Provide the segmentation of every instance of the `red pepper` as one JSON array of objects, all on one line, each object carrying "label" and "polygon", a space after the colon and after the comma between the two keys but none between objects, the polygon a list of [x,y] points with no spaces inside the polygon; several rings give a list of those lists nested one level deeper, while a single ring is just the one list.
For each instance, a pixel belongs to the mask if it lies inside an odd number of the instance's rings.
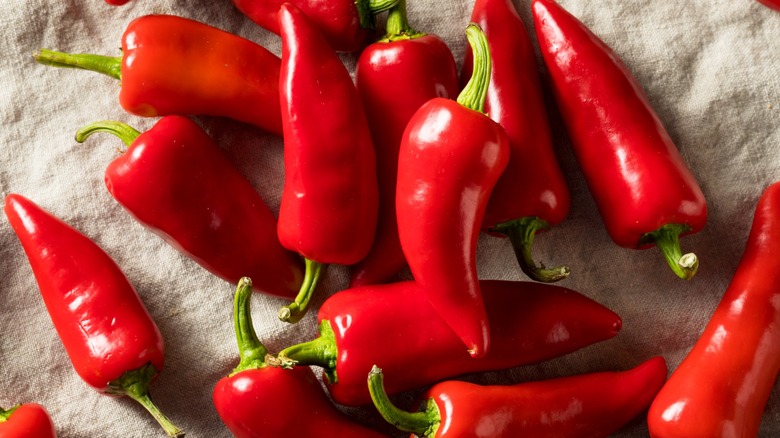
[{"label": "red pepper", "polygon": [[476,244],[486,205],[492,189],[506,166],[509,156],[509,139],[501,127],[484,114],[483,109],[490,76],[490,57],[487,40],[477,26],[468,26],[466,34],[476,54],[474,76],[458,98],[458,102],[441,98],[431,100],[418,110],[411,119],[404,134],[400,148],[396,207],[400,242],[414,278],[420,283],[434,308],[464,342],[472,356],[479,357],[487,353],[490,339],[487,318],[481,296],[476,267]]},{"label": "red pepper", "polygon": [[375,155],[368,126],[357,91],[348,72],[335,52],[330,48],[320,32],[300,10],[288,3],[282,6],[279,17],[282,34],[282,64],[280,90],[284,136],[285,179],[278,221],[278,236],[283,246],[302,255],[306,260],[304,283],[294,303],[281,309],[280,319],[294,323],[303,316],[318,281],[322,266],[326,264],[352,265],[365,257],[371,247],[377,220],[378,196]]},{"label": "red pepper", "polygon": [[241,362],[230,375],[220,380],[214,389],[213,400],[218,414],[233,435],[239,438],[296,436],[307,437],[322,436],[326,433],[330,436],[364,438],[377,438],[383,435],[352,422],[331,404],[310,368],[302,367],[288,370],[267,366],[265,360],[267,350],[258,339],[252,323],[250,306],[252,285],[250,278],[243,278],[238,284],[234,301],[234,323]]},{"label": "red pepper", "polygon": [[[473,359],[462,347],[462,342],[442,319],[437,316],[418,284],[411,281],[384,285],[370,285],[340,292],[327,299],[319,310],[319,337],[309,342],[289,347],[279,353],[278,358],[282,365],[315,365],[323,368],[326,384],[333,399],[342,405],[357,406],[372,403],[364,379],[374,363],[388,371],[387,391],[394,394],[467,373],[497,370],[540,362],[572,352],[591,344],[611,338],[621,329],[621,319],[610,310],[574,291],[553,285],[502,281],[480,281],[493,339],[491,350],[483,358]],[[382,346],[376,345],[381,338]]]},{"label": "red pepper", "polygon": [[43,406],[35,403],[27,403],[14,406],[6,410],[0,407],[0,438],[56,438],[57,434],[53,423],[48,413]]},{"label": "red pepper", "polygon": [[371,252],[351,272],[350,287],[386,282],[405,267],[406,261],[399,240],[395,204],[399,149],[403,132],[414,113],[427,101],[437,97],[452,98],[458,94],[457,70],[454,59],[447,45],[436,35],[417,32],[408,25],[406,14],[406,0],[401,0],[388,14],[385,37],[367,47],[361,54],[356,68],[356,83],[368,120],[377,154],[377,175],[379,186],[379,218]]},{"label": "red pepper", "polygon": [[158,121],[151,130],[142,134],[124,123],[110,121],[97,122],[80,129],[75,138],[81,143],[93,133],[100,131],[113,133],[129,147],[125,153],[108,165],[105,174],[105,182],[109,192],[132,216],[178,250],[214,274],[234,284],[244,275],[250,274],[261,280],[256,283],[257,290],[276,296],[293,298],[302,282],[301,264],[296,256],[282,248],[276,234],[276,219],[249,181],[232,165],[219,148],[197,124],[183,116],[168,116]]},{"label": "red pepper", "polygon": [[89,385],[101,393],[113,396],[127,396],[138,402],[152,414],[170,437],[185,436],[152,402],[149,395],[149,386],[163,368],[164,358],[163,338],[134,289],[117,265],[104,251],[88,238],[27,199],[16,194],[6,196],[4,210],[26,253],[50,316],[76,372]]},{"label": "red pepper", "polygon": [[129,2],[131,0],[105,0],[107,4],[115,6],[120,6],[125,4]]},{"label": "red pepper", "polygon": [[661,391],[651,407],[648,416],[649,429],[653,437],[757,437],[762,414],[780,369],[780,312],[778,287],[780,276],[780,182],[768,187],[759,201],[744,254],[730,284],[700,338]]},{"label": "red pepper", "polygon": [[652,108],[642,88],[615,53],[574,17],[551,0],[534,0],[532,7],[540,48],[549,72],[559,109],[566,124],[577,158],[612,239],[622,247],[640,249],[655,245],[662,251],[671,269],[681,278],[689,279],[695,276],[699,261],[694,254],[681,255],[679,236],[700,231],[704,227],[707,216],[707,207],[702,191]]},{"label": "red pepper", "polygon": [[373,32],[374,28],[374,15],[392,7],[399,0],[329,0],[325,3],[321,0],[232,0],[236,7],[244,14],[260,26],[277,34],[282,34],[285,28],[277,19],[279,10],[286,2],[299,9],[318,27],[333,49],[340,51],[355,51],[362,48]]},{"label": "red pepper", "polygon": [[[553,282],[565,278],[571,272],[565,265],[549,269],[536,266],[532,256],[532,246],[535,234],[563,221],[570,208],[570,195],[553,150],[552,138],[541,88],[533,45],[520,17],[510,0],[476,0],[470,21],[480,25],[488,38],[492,61],[490,84],[484,111],[504,128],[510,140],[511,150],[509,162],[490,197],[482,224],[483,229],[507,235],[511,241],[521,268],[525,274],[536,281]],[[472,56],[467,51],[462,74],[464,78],[471,76]]]},{"label": "red pepper", "polygon": [[131,114],[146,117],[172,115],[200,115],[223,116],[255,125],[273,134],[281,135],[282,131],[278,95],[280,59],[264,48],[248,40],[194,20],[168,15],[149,15],[138,18],[129,24],[122,39],[122,57],[82,54],[67,54],[44,49],[35,54],[36,61],[45,65],[92,70],[121,80],[120,105]]},{"label": "red pepper", "polygon": [[596,438],[609,436],[646,409],[666,379],[667,367],[662,357],[655,357],[631,370],[623,372],[603,372],[507,386],[481,386],[466,382],[450,381],[437,384],[425,393],[421,412],[409,413],[394,407],[382,388],[383,371],[375,366],[369,375],[368,383],[374,403],[384,418],[402,430],[414,433],[420,437],[472,437],[511,438],[523,436],[538,437]]},{"label": "red pepper", "polygon": [[758,0],[760,3],[772,9],[774,9],[780,11],[780,0]]}]

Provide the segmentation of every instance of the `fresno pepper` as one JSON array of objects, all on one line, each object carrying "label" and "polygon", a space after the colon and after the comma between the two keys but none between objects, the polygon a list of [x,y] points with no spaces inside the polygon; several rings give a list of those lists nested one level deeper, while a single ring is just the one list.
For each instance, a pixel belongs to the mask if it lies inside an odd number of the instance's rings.
[{"label": "fresno pepper", "polygon": [[780,369],[780,311],[778,307],[780,272],[780,182],[768,187],[759,201],[744,253],[731,282],[701,336],[654,401],[648,414],[648,424],[651,435],[658,438],[677,437],[757,437],[762,414]]},{"label": "fresno pepper", "polygon": [[82,142],[95,132],[108,132],[120,138],[129,149],[107,166],[104,179],[109,193],[137,220],[175,248],[218,277],[235,284],[246,274],[252,274],[261,280],[255,285],[258,291],[286,298],[294,297],[302,282],[301,264],[297,257],[282,247],[276,235],[276,219],[252,185],[230,162],[220,149],[196,123],[183,116],[168,116],[161,119],[148,131],[142,134],[124,123],[113,121],[96,122],[79,129],[75,140]]},{"label": "fresno pepper", "polygon": [[[570,195],[553,150],[552,137],[541,87],[533,45],[522,21],[510,0],[476,0],[470,20],[482,28],[488,39],[492,61],[490,82],[484,111],[504,128],[510,140],[511,152],[507,167],[490,196],[482,225],[483,229],[509,236],[522,271],[535,281],[552,282],[568,277],[570,270],[565,266],[550,268],[537,266],[532,257],[532,247],[535,234],[563,221],[570,208]],[[472,56],[467,50],[462,74],[464,78],[470,77],[472,70]]]},{"label": "fresno pepper", "polygon": [[100,393],[112,396],[128,396],[139,403],[152,414],[170,437],[181,437],[185,435],[154,405],[149,395],[149,386],[164,367],[164,341],[156,325],[142,303],[137,293],[115,262],[97,245],[84,235],[22,196],[11,194],[6,197],[4,210],[26,253],[51,319],[75,370],[84,381]]},{"label": "fresno pepper", "polygon": [[48,413],[44,407],[36,403],[25,403],[6,409],[0,408],[0,438],[56,438],[57,434],[53,423]]},{"label": "fresno pepper", "polygon": [[292,4],[286,3],[280,10],[279,17],[282,34],[282,62],[280,90],[284,136],[285,181],[280,208],[277,232],[283,246],[302,255],[307,263],[303,285],[294,302],[280,310],[279,318],[288,322],[296,322],[304,315],[325,264],[351,265],[362,259],[369,252],[376,226],[378,202],[375,155],[367,122],[359,97],[348,71],[312,22]]},{"label": "fresno pepper", "polygon": [[[342,291],[328,298],[319,309],[319,338],[283,349],[278,355],[279,366],[315,365],[323,368],[325,383],[333,399],[342,405],[357,406],[372,403],[364,379],[374,363],[388,371],[387,391],[394,394],[467,373],[497,370],[540,362],[572,352],[591,344],[611,338],[621,329],[621,320],[615,313],[584,296],[566,288],[542,283],[498,281],[480,281],[494,342],[490,351],[483,357],[474,360],[462,347],[462,343],[445,321],[438,317],[417,282],[411,281],[382,285],[369,285]],[[382,348],[377,348],[377,339],[384,337]]]},{"label": "fresno pepper", "polygon": [[125,4],[129,2],[131,0],[105,0],[107,4],[115,6],[120,6]]},{"label": "fresno pepper", "polygon": [[148,15],[136,19],[129,24],[122,38],[122,56],[115,57],[87,54],[69,54],[43,49],[34,55],[37,62],[48,66],[77,68],[99,72],[122,81],[118,101],[128,113],[145,117],[172,115],[201,115],[222,116],[255,125],[266,131],[278,135],[282,133],[279,103],[279,79],[280,59],[258,44],[203,23],[181,17],[168,15]]},{"label": "fresno pepper", "polygon": [[541,51],[549,72],[555,96],[588,186],[599,208],[608,232],[615,243],[625,248],[644,249],[655,244],[662,252],[672,270],[681,278],[690,279],[696,274],[699,259],[692,253],[681,255],[679,236],[697,232],[704,227],[707,216],[707,205],[698,183],[686,165],[648,100],[640,85],[614,52],[579,21],[551,0],[534,0],[532,6],[535,25]]},{"label": "fresno pepper", "polygon": [[780,11],[780,0],[758,0],[759,2],[760,3],[772,9],[774,9]]},{"label": "fresno pepper", "polygon": [[399,0],[330,0],[326,2],[319,0],[232,0],[236,7],[245,15],[257,24],[274,33],[282,35],[285,26],[278,21],[278,12],[285,3],[289,3],[304,13],[320,30],[330,46],[335,50],[349,52],[361,49],[374,31],[375,22],[374,15],[391,8]]},{"label": "fresno pepper", "polygon": [[267,350],[257,337],[252,321],[250,307],[252,284],[250,278],[242,278],[238,285],[234,300],[234,324],[240,357],[240,362],[230,375],[220,380],[214,388],[213,401],[219,416],[234,436],[239,438],[295,436],[310,437],[321,436],[325,431],[332,436],[363,438],[377,438],[383,435],[351,422],[330,403],[310,368],[302,367],[289,370],[268,366],[265,361]]},{"label": "fresno pepper", "polygon": [[384,391],[382,370],[375,366],[369,374],[368,385],[375,405],[384,418],[400,429],[424,437],[471,437],[512,438],[520,436],[539,437],[584,437],[591,438],[606,437],[618,430],[647,408],[667,378],[667,368],[662,357],[655,357],[630,370],[622,372],[602,372],[506,386],[483,386],[461,381],[447,381],[435,385],[423,395],[422,411],[413,413],[403,411],[394,406]]},{"label": "fresno pepper", "polygon": [[427,102],[412,117],[403,136],[399,156],[396,207],[400,242],[413,276],[422,286],[434,308],[462,340],[473,357],[480,357],[488,352],[490,339],[489,327],[480,291],[476,267],[476,244],[486,205],[492,189],[506,166],[509,156],[509,140],[503,129],[483,112],[490,76],[490,54],[487,40],[477,26],[470,25],[465,32],[475,54],[474,75],[456,101],[437,97]]},{"label": "fresno pepper", "polygon": [[429,100],[437,97],[452,98],[458,94],[457,70],[453,56],[446,44],[436,35],[417,32],[409,26],[406,14],[406,0],[401,0],[388,13],[385,36],[362,51],[356,70],[356,85],[366,112],[377,156],[377,176],[379,187],[379,218],[372,248],[368,255],[351,270],[350,287],[385,282],[404,268],[406,261],[399,240],[395,204],[399,149],[403,133],[410,119],[419,108]]}]

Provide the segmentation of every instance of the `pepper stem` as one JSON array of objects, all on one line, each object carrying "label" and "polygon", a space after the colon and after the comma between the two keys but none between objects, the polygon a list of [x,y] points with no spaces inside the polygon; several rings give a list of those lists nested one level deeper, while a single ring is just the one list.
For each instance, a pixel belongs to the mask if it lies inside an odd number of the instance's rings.
[{"label": "pepper stem", "polygon": [[378,41],[387,43],[402,40],[408,40],[421,37],[426,35],[425,33],[417,32],[409,25],[406,10],[406,0],[399,0],[397,4],[390,9],[387,16],[386,27],[385,25],[386,32],[385,36]]},{"label": "pepper stem", "polygon": [[441,421],[441,417],[438,408],[432,398],[426,402],[426,410],[412,413],[400,409],[395,406],[389,398],[384,389],[382,369],[374,365],[368,375],[368,388],[373,402],[375,406],[384,419],[402,431],[409,432],[421,437],[426,437],[433,436],[436,432]]},{"label": "pepper stem", "polygon": [[541,263],[537,266],[532,255],[532,250],[534,238],[537,231],[548,228],[549,224],[545,221],[537,217],[525,217],[519,219],[505,222],[498,224],[493,230],[508,236],[512,244],[516,257],[521,269],[527,276],[536,281],[550,283],[559,281],[567,277],[570,273],[570,268],[566,266],[559,266],[548,269]]},{"label": "pepper stem", "polygon": [[13,406],[8,409],[7,410],[1,407],[0,408],[0,423],[7,421],[14,412],[15,411],[20,407],[21,407],[21,404],[16,404],[18,405]]},{"label": "pepper stem", "polygon": [[79,129],[75,136],[75,140],[79,143],[83,143],[88,137],[97,132],[105,132],[110,133],[122,140],[125,145],[129,147],[140,134],[140,132],[128,125],[119,121],[105,120],[92,123]]},{"label": "pepper stem", "polygon": [[375,26],[375,21],[374,16],[382,12],[390,9],[397,4],[399,0],[354,0],[355,5],[358,12],[360,26],[365,29],[374,30]]},{"label": "pepper stem", "polygon": [[473,58],[473,67],[472,76],[457,98],[458,103],[468,108],[484,113],[485,103],[491,75],[492,63],[488,40],[481,28],[477,24],[471,23],[466,27],[466,34],[468,42],[471,47]]},{"label": "pepper stem", "polygon": [[41,49],[33,54],[35,61],[43,65],[64,68],[75,68],[97,72],[111,77],[121,81],[121,66],[123,57],[113,57],[91,54],[72,54],[45,49]]},{"label": "pepper stem", "polygon": [[317,286],[322,272],[325,265],[306,258],[305,261],[305,269],[304,278],[299,292],[292,303],[281,308],[278,313],[279,319],[285,322],[292,323],[298,322],[307,312],[309,303]]},{"label": "pepper stem", "polygon": [[682,279],[689,280],[694,277],[698,270],[699,262],[697,256],[693,253],[682,254],[679,241],[679,235],[691,229],[686,224],[667,224],[655,231],[644,235],[640,240],[640,244],[645,244],[654,243],[660,249],[672,271]]},{"label": "pepper stem", "polygon": [[125,372],[120,378],[109,383],[107,393],[117,395],[127,396],[141,404],[157,421],[169,437],[176,438],[184,437],[185,433],[172,423],[159,409],[153,402],[149,394],[149,385],[158,372],[151,363],[132,371]]},{"label": "pepper stem", "polygon": [[249,277],[244,277],[239,280],[234,298],[234,326],[240,358],[240,362],[230,375],[234,375],[242,371],[249,369],[257,369],[262,368],[266,365],[264,361],[267,354],[267,350],[257,337],[253,324],[251,313],[252,281]]},{"label": "pepper stem", "polygon": [[335,338],[335,334],[328,320],[324,320],[319,323],[318,330],[320,335],[314,340],[288,347],[279,352],[273,363],[276,366],[288,369],[296,365],[305,366],[312,365],[321,367],[330,383],[337,383],[336,362],[338,355],[338,349]]}]

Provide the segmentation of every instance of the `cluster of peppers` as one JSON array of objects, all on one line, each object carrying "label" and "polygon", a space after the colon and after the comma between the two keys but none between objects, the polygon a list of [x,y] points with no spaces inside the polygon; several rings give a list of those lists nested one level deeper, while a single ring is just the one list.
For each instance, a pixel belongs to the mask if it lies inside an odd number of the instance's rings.
[{"label": "cluster of peppers", "polygon": [[[96,122],[77,131],[78,142],[101,130],[117,136],[128,149],[106,168],[105,183],[110,193],[133,217],[212,273],[236,285],[233,319],[241,361],[233,372],[215,385],[214,405],[227,427],[238,437],[283,436],[292,422],[303,437],[326,431],[341,436],[382,436],[350,421],[331,404],[308,365],[320,366],[332,400],[351,407],[373,403],[388,422],[420,436],[608,436],[652,404],[647,421],[652,437],[754,436],[780,364],[780,316],[771,282],[754,280],[778,271],[780,184],[772,185],[760,200],[745,254],[730,287],[699,342],[667,383],[665,361],[657,356],[629,371],[591,374],[511,386],[483,387],[455,380],[438,383],[425,392],[419,413],[395,408],[388,396],[468,373],[502,369],[543,361],[616,336],[622,322],[616,314],[572,290],[548,284],[569,276],[569,267],[547,268],[534,262],[531,250],[535,234],[561,222],[569,210],[569,192],[555,159],[531,41],[510,0],[477,0],[466,35],[471,47],[459,82],[454,59],[441,38],[413,30],[407,21],[405,0],[335,0],[326,8],[317,2],[233,0],[242,13],[282,37],[282,59],[258,45],[205,24],[174,16],[144,16],[127,26],[119,58],[40,50],[35,59],[42,64],[94,70],[122,80],[120,105],[133,115],[164,117],[145,134],[117,121]],[[629,248],[659,247],[674,273],[687,280],[697,273],[698,257],[680,251],[679,236],[702,230],[708,214],[704,196],[634,78],[612,50],[552,0],[532,0],[532,11],[540,48],[558,104],[587,182],[614,243]],[[150,411],[170,437],[184,435],[149,399],[149,385],[163,367],[163,339],[134,289],[110,257],[85,236],[20,195],[8,195],[4,210],[28,257],[48,311],[79,376],[101,393],[132,397]],[[197,124],[182,115],[224,115],[284,137],[285,184],[278,221],[256,192]],[[350,288],[332,295],[319,309],[319,337],[270,355],[257,337],[249,314],[252,289],[294,300],[278,312],[281,320],[296,323],[305,313],[326,264],[353,265]],[[481,230],[509,237],[522,270],[537,283],[478,280],[475,243]],[[39,404],[26,404],[0,411],[0,436],[56,436],[50,418]],[[362,50],[354,83],[335,52],[361,50],[372,33],[375,14],[388,10],[386,36]],[[387,284],[407,263],[415,280]],[[296,420],[302,402],[312,411],[305,425]],[[373,348],[378,335],[386,336],[384,349]],[[211,68],[220,65],[219,84]]]}]

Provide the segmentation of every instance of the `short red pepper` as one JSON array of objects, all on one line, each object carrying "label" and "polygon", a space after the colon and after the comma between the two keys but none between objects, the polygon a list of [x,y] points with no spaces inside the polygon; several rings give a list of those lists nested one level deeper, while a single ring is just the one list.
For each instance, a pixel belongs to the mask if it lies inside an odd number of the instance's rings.
[{"label": "short red pepper", "polygon": [[476,54],[473,78],[459,96],[457,102],[441,98],[432,99],[421,107],[410,120],[400,145],[396,206],[400,242],[413,276],[421,285],[436,312],[447,322],[462,340],[473,357],[480,357],[488,352],[490,339],[489,327],[480,291],[476,267],[476,245],[486,205],[492,189],[506,166],[509,158],[509,140],[503,129],[482,112],[489,83],[491,62],[487,39],[478,27],[471,25],[466,31],[469,42]]},{"label": "short red pepper", "polygon": [[423,395],[422,411],[414,413],[405,412],[393,406],[383,389],[383,371],[375,366],[369,375],[368,383],[375,405],[386,420],[402,430],[410,432],[419,437],[451,437],[455,438],[480,437],[500,438],[533,437],[601,438],[614,433],[647,408],[666,379],[668,369],[662,357],[655,357],[631,370],[620,372],[602,372],[506,386],[482,386],[460,381],[448,381],[435,385]]},{"label": "short red pepper", "polygon": [[129,2],[131,0],[105,0],[107,4],[115,6],[120,6],[125,4]]},{"label": "short red pepper", "polygon": [[17,194],[11,194],[6,197],[4,210],[26,253],[50,316],[76,372],[89,385],[101,393],[113,396],[127,396],[138,402],[152,414],[170,437],[185,436],[153,403],[149,395],[149,385],[163,369],[164,357],[163,338],[133,287],[113,260],[97,245],[84,235],[42,209],[31,201]]},{"label": "short red pepper", "polygon": [[378,198],[375,155],[367,122],[359,97],[348,71],[312,22],[292,4],[286,3],[279,11],[282,34],[282,62],[280,90],[284,136],[284,154],[285,178],[278,223],[278,236],[283,246],[302,255],[306,260],[304,283],[298,296],[292,304],[281,309],[279,316],[284,321],[295,322],[303,316],[319,278],[322,266],[328,264],[352,265],[365,257],[371,247],[377,220]]},{"label": "short red pepper", "polygon": [[0,407],[0,438],[56,438],[57,434],[53,423],[48,413],[44,407],[36,403],[26,403],[12,407],[6,410]]},{"label": "short red pepper", "polygon": [[467,373],[497,370],[540,362],[569,353],[615,336],[621,328],[621,321],[618,315],[577,292],[557,286],[531,282],[481,281],[481,288],[493,338],[492,349],[483,358],[473,359],[462,347],[462,342],[442,319],[437,316],[417,283],[411,281],[384,285],[370,285],[342,291],[328,298],[319,309],[319,337],[309,342],[289,347],[279,352],[278,359],[282,365],[314,365],[322,367],[326,385],[333,399],[342,405],[357,406],[372,403],[364,379],[374,363],[388,371],[387,391],[394,394]]},{"label": "short red pepper", "polygon": [[75,140],[82,142],[95,132],[108,132],[120,138],[128,147],[127,151],[108,165],[105,174],[105,183],[110,193],[134,218],[160,236],[175,248],[217,276],[234,284],[244,275],[251,274],[260,280],[255,285],[258,291],[286,298],[294,297],[302,282],[301,264],[297,257],[282,247],[276,235],[276,219],[249,181],[234,167],[220,149],[196,123],[182,116],[169,116],[159,120],[150,130],[142,134],[124,123],[112,121],[97,122],[80,129]]},{"label": "short red pepper", "polygon": [[551,0],[534,0],[532,6],[535,25],[541,51],[549,72],[555,96],[588,186],[597,204],[611,238],[622,247],[640,249],[655,245],[662,251],[671,269],[681,278],[691,279],[698,269],[698,259],[693,253],[681,255],[679,236],[700,231],[704,227],[707,216],[707,206],[702,191],[651,106],[642,88],[616,54],[578,20]]},{"label": "short red pepper", "polygon": [[382,435],[352,422],[331,404],[310,368],[302,367],[288,370],[267,366],[265,359],[268,351],[258,339],[252,323],[250,306],[252,285],[250,278],[243,278],[238,285],[234,300],[234,323],[240,358],[240,362],[230,375],[220,380],[214,389],[213,398],[215,407],[222,420],[234,436],[241,438],[294,436],[307,437],[322,436],[326,433],[330,436],[364,438],[378,438]]},{"label": "short red pepper", "polygon": [[399,240],[395,204],[399,149],[403,133],[410,119],[419,108],[429,100],[437,97],[454,98],[458,92],[457,70],[453,56],[446,44],[436,35],[417,32],[409,26],[406,15],[406,0],[402,0],[388,12],[385,37],[364,49],[358,61],[356,72],[356,85],[366,112],[377,156],[377,175],[379,187],[379,218],[373,244],[370,252],[351,272],[350,287],[386,282],[407,265]]},{"label": "short red pepper", "polygon": [[[510,0],[476,0],[471,20],[482,28],[488,39],[492,61],[490,84],[484,111],[504,128],[510,140],[511,150],[509,162],[490,197],[482,225],[483,229],[507,235],[512,242],[520,267],[526,275],[537,281],[552,282],[565,278],[571,270],[565,266],[547,268],[537,266],[532,256],[532,247],[535,234],[563,221],[570,208],[569,191],[554,153],[551,134],[539,78],[534,47],[522,21]],[[471,76],[472,56],[467,50],[462,74],[464,80]]]},{"label": "short red pepper", "polygon": [[700,338],[663,388],[651,407],[648,416],[648,423],[651,436],[660,438],[697,437],[757,437],[762,415],[780,368],[780,245],[780,182],[768,187],[759,201],[744,253],[731,282]]},{"label": "short red pepper", "polygon": [[44,49],[35,54],[36,61],[44,65],[92,70],[121,80],[119,99],[120,105],[131,114],[146,117],[173,115],[201,115],[222,116],[255,125],[273,134],[281,135],[282,131],[278,95],[280,59],[264,48],[248,40],[194,20],[168,15],[148,15],[136,19],[129,24],[122,38],[122,57],[82,54],[67,54]]}]

